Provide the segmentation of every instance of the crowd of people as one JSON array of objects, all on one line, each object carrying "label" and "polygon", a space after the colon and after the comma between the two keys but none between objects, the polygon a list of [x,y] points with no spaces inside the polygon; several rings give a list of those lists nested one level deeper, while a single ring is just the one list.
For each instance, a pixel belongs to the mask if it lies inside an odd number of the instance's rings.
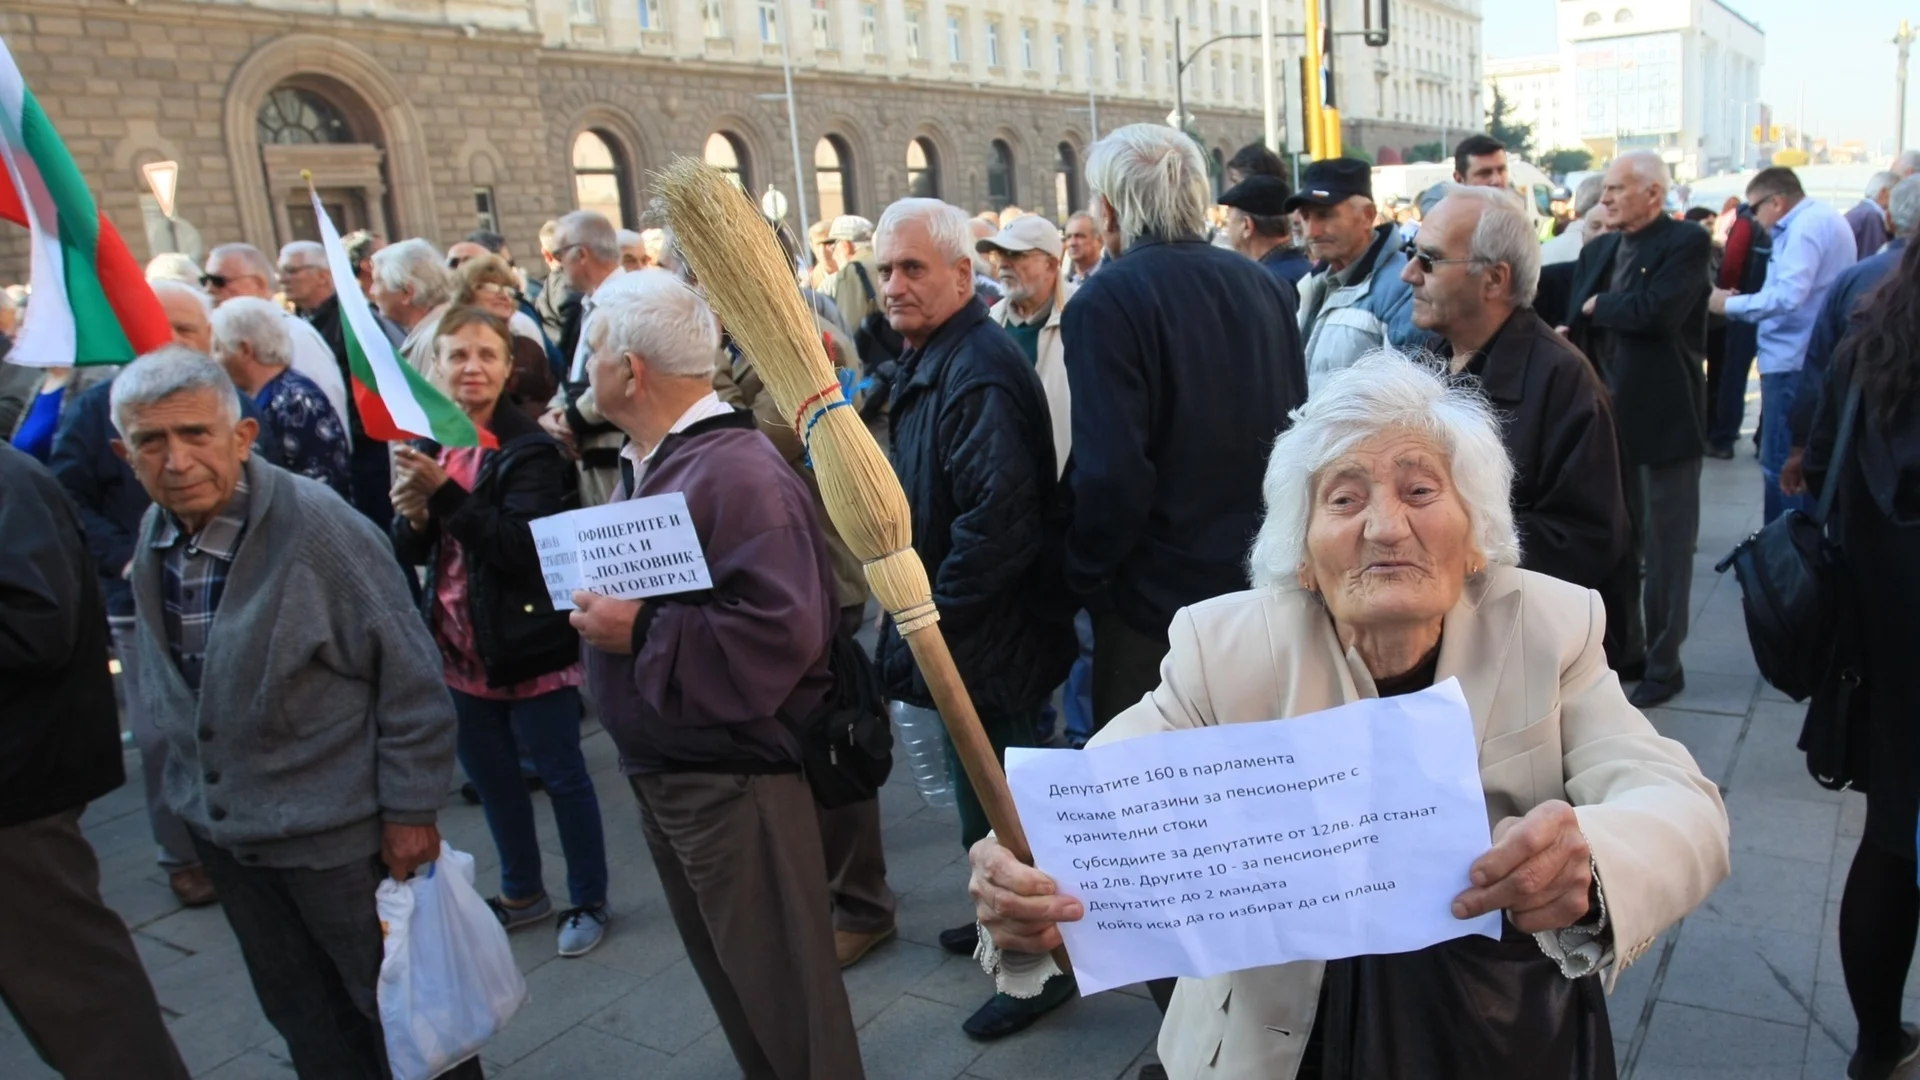
[{"label": "crowd of people", "polygon": [[[1728,820],[1716,785],[1642,713],[1681,694],[1704,456],[1731,456],[1751,363],[1761,372],[1759,451],[1769,520],[1833,483],[1862,624],[1860,731],[1873,750],[1867,829],[1841,904],[1842,959],[1860,1027],[1850,1077],[1883,1079],[1920,1049],[1898,1012],[1920,912],[1914,845],[1920,803],[1904,648],[1920,634],[1920,552],[1912,538],[1920,343],[1920,155],[1900,160],[1846,215],[1807,197],[1791,169],[1762,169],[1737,204],[1697,222],[1668,212],[1671,175],[1656,153],[1626,152],[1573,194],[1573,224],[1544,243],[1507,180],[1505,147],[1474,135],[1412,221],[1382,212],[1364,161],[1317,160],[1298,177],[1258,144],[1231,158],[1219,196],[1196,144],[1168,127],[1114,130],[1088,152],[1089,208],[1062,222],[914,197],[783,240],[828,352],[901,481],[947,643],[993,748],[1097,745],[1169,729],[1285,718],[1459,678],[1475,718],[1492,843],[1454,914],[1506,913],[1503,938],[1154,983],[1162,1076],[1414,1077],[1444,1059],[1458,1075],[1613,1075],[1602,979],[1616,977],[1729,872]],[[542,227],[534,274],[488,231],[450,245],[347,237],[358,295],[338,292],[319,244],[215,246],[201,264],[170,254],[148,268],[175,342],[122,368],[0,369],[0,696],[27,703],[0,756],[0,863],[10,874],[0,991],[46,1060],[74,1077],[186,1076],[125,927],[103,903],[79,811],[122,782],[121,728],[137,745],[157,858],[181,904],[223,906],[264,1011],[308,1080],[385,1075],[374,885],[433,861],[456,760],[500,857],[490,908],[507,931],[549,927],[559,957],[585,956],[614,931],[603,810],[580,745],[589,706],[615,745],[674,924],[745,1076],[858,1080],[861,1052],[840,973],[897,934],[876,799],[823,808],[807,784],[800,730],[868,663],[886,699],[932,708],[927,679],[889,616],[870,655],[853,642],[873,607],[858,563],[828,518],[803,440],[707,301],[664,216],[642,233],[579,210]],[[1085,904],[1003,849],[948,746],[978,920],[938,934],[992,977],[964,1030],[983,1041],[1022,1031],[1078,992],[1047,954]],[[681,492],[712,576],[711,588],[641,601],[577,592],[572,613],[554,610],[529,523],[567,509]],[[491,438],[485,448],[368,437],[342,305],[362,303],[397,354]],[[548,896],[531,789],[545,789],[565,862],[566,905]],[[1854,460],[1831,460],[1847,387],[1870,388]],[[1460,986],[1463,971],[1521,1004],[1488,1013]]]}]

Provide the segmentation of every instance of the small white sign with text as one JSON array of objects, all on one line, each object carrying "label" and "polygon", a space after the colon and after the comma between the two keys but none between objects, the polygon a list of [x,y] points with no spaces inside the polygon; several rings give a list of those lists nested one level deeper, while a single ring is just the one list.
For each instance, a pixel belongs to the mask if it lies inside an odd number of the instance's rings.
[{"label": "small white sign with text", "polygon": [[583,590],[618,599],[635,599],[711,588],[711,577],[683,493],[673,492],[554,515],[530,521],[546,583],[556,610],[573,610],[572,592]]}]

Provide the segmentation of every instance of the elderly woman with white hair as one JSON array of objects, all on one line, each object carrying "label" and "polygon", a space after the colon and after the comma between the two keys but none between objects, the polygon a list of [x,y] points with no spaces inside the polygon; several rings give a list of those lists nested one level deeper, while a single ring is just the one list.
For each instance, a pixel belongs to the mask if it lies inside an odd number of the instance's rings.
[{"label": "elderly woman with white hair", "polygon": [[[1644,954],[1657,933],[1699,905],[1728,871],[1728,822],[1718,791],[1680,744],[1664,737],[1626,699],[1602,652],[1603,610],[1595,593],[1518,568],[1518,540],[1507,498],[1511,472],[1492,412],[1479,396],[1426,365],[1378,352],[1329,378],[1275,444],[1264,485],[1268,511],[1250,554],[1254,588],[1191,606],[1175,617],[1160,686],[1102,730],[1096,744],[1169,730],[1297,717],[1363,698],[1409,693],[1457,677],[1472,714],[1493,847],[1475,862],[1451,908],[1458,919],[1504,911],[1504,938],[1461,937],[1417,952],[1298,962],[1179,982],[1157,1048],[1170,1076],[1286,1080],[1297,1077],[1612,1077],[1615,1063],[1598,973],[1616,974]],[[988,838],[972,850],[972,891],[994,946],[1039,954],[1060,943],[1057,923],[1081,918],[1084,905]]]},{"label": "elderly woman with white hair", "polygon": [[351,453],[346,427],[319,386],[291,367],[294,345],[285,324],[285,310],[270,301],[253,297],[234,297],[214,309],[211,318],[213,331],[212,356],[227,372],[238,390],[257,406],[278,443],[284,468],[327,484],[347,500],[352,501]]}]

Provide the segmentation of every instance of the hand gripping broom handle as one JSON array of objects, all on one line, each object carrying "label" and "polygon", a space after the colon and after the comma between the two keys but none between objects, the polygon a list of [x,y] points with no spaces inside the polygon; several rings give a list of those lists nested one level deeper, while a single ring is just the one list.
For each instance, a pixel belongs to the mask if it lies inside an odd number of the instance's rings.
[{"label": "hand gripping broom handle", "polygon": [[[842,389],[794,277],[761,213],[727,175],[695,159],[681,157],[656,176],[678,247],[725,327],[753,361],[766,386],[807,447],[828,513],[846,544],[864,563],[874,594],[894,617],[930,690],[958,756],[1000,844],[1029,865],[1032,857],[1002,770],[941,633],[926,569],[911,545],[911,512],[897,478]],[[1063,972],[1071,970],[1063,947],[1053,953]]]}]

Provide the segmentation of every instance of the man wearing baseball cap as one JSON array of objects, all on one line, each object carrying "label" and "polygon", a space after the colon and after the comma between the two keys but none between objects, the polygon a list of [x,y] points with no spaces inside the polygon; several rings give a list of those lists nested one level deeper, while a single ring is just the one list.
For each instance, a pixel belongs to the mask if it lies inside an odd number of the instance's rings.
[{"label": "man wearing baseball cap", "polygon": [[1251,174],[1219,196],[1219,203],[1228,208],[1225,229],[1234,249],[1258,262],[1291,289],[1311,270],[1312,264],[1303,253],[1293,246],[1290,215],[1286,205],[1292,193],[1286,179],[1273,175]]},{"label": "man wearing baseball cap", "polygon": [[1064,282],[1060,271],[1063,243],[1057,227],[1040,215],[1026,215],[1010,220],[995,235],[975,241],[975,250],[987,258],[1005,295],[989,311],[990,318],[1004,328],[1020,347],[1041,381],[1050,417],[1057,473],[1064,471],[1071,443],[1070,399],[1061,328],[1061,312],[1077,287]]},{"label": "man wearing baseball cap", "polygon": [[1304,171],[1301,188],[1284,202],[1287,211],[1299,211],[1305,220],[1309,254],[1320,268],[1300,280],[1299,324],[1305,344],[1309,396],[1329,374],[1350,365],[1362,355],[1385,344],[1411,349],[1430,344],[1430,336],[1412,326],[1411,288],[1399,277],[1407,261],[1394,224],[1375,225],[1377,213],[1372,197],[1370,166],[1356,159],[1338,158],[1310,163]]}]

